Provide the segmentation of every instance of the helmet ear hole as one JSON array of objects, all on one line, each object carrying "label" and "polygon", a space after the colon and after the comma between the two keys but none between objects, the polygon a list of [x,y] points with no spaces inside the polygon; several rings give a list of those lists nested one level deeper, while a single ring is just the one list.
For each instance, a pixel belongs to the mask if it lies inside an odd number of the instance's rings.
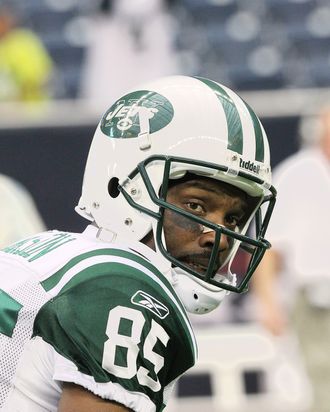
[{"label": "helmet ear hole", "polygon": [[118,188],[119,184],[119,179],[116,177],[112,177],[114,178],[111,178],[108,184],[108,192],[111,197],[114,198],[119,197],[117,196],[121,193],[120,192]]}]

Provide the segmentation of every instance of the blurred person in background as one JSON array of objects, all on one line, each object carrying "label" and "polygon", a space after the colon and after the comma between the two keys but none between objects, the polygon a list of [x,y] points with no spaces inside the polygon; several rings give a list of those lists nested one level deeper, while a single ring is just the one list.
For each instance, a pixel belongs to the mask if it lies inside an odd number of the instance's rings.
[{"label": "blurred person in background", "polygon": [[97,104],[105,103],[117,97],[129,87],[133,87],[137,83],[164,76],[182,73],[178,56],[175,52],[174,43],[176,30],[176,20],[171,8],[175,4],[174,0],[120,0],[103,0],[100,4],[99,9],[90,17],[90,42],[87,50],[85,66],[82,77],[81,96]]},{"label": "blurred person in background", "polygon": [[46,229],[42,218],[31,195],[25,187],[14,179],[0,173],[0,197],[1,201],[0,214],[0,249],[26,236],[32,235]]},{"label": "blurred person in background", "polygon": [[299,152],[284,160],[274,171],[274,183],[278,190],[278,199],[269,229],[268,235],[273,247],[265,253],[253,281],[253,288],[261,323],[274,335],[280,336],[291,330],[297,333],[306,366],[314,391],[314,403],[313,412],[328,412],[330,403],[330,363],[328,352],[330,337],[330,269],[329,246],[330,221],[329,216],[330,194],[330,106],[322,108],[318,116],[310,116],[302,119],[301,128],[302,146]]},{"label": "blurred person in background", "polygon": [[25,102],[36,101],[41,101],[49,98],[49,94],[48,85],[52,75],[53,65],[52,61],[47,51],[40,40],[35,33],[27,28],[20,27],[17,14],[11,6],[0,3],[0,101],[21,101]]}]

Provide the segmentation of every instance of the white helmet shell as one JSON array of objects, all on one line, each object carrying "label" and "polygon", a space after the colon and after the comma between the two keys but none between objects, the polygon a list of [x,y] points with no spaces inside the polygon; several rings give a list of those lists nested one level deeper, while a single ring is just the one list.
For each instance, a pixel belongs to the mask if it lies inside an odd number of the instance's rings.
[{"label": "white helmet shell", "polygon": [[[222,179],[238,186],[250,194],[260,195],[263,186],[236,177],[239,169],[261,179],[268,188],[271,183],[270,161],[268,141],[260,121],[250,108],[236,93],[224,86],[210,80],[183,76],[172,76],[140,86],[116,101],[104,115],[97,128],[90,150],[86,166],[81,197],[76,211],[94,222],[100,227],[115,233],[119,236],[132,237],[136,240],[142,239],[151,229],[151,219],[129,205],[121,193],[116,197],[109,196],[109,183],[114,178],[122,184],[139,162],[150,156],[158,154],[188,158],[228,166],[233,174],[222,175]],[[135,199],[149,208],[156,210],[143,186],[136,180],[130,190]],[[162,169],[156,167],[149,173],[157,192],[162,183]]]}]

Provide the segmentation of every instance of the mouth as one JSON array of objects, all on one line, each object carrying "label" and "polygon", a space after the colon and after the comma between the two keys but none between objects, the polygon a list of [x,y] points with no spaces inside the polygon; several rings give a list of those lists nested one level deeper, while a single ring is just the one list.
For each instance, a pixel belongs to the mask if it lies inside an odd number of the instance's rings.
[{"label": "mouth", "polygon": [[207,270],[207,266],[202,265],[197,263],[192,263],[184,262],[185,264],[193,270],[200,274],[204,274]]},{"label": "mouth", "polygon": [[[198,256],[189,256],[179,259],[181,263],[182,263],[187,266],[194,271],[202,275],[203,275],[207,272],[209,265],[209,256],[207,259],[203,256],[204,257]],[[214,271],[216,272],[220,266],[219,262],[217,262],[214,267]]]}]

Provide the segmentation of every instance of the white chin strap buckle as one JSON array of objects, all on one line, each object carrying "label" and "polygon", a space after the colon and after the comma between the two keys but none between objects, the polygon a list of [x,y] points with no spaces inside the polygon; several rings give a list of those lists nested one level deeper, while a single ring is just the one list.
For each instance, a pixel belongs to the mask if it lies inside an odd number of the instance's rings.
[{"label": "white chin strap buckle", "polygon": [[179,268],[175,268],[176,280],[173,285],[174,288],[188,312],[196,314],[204,314],[212,311],[218,307],[226,295],[227,295],[231,292],[209,284],[203,281],[195,279],[191,275]]}]

